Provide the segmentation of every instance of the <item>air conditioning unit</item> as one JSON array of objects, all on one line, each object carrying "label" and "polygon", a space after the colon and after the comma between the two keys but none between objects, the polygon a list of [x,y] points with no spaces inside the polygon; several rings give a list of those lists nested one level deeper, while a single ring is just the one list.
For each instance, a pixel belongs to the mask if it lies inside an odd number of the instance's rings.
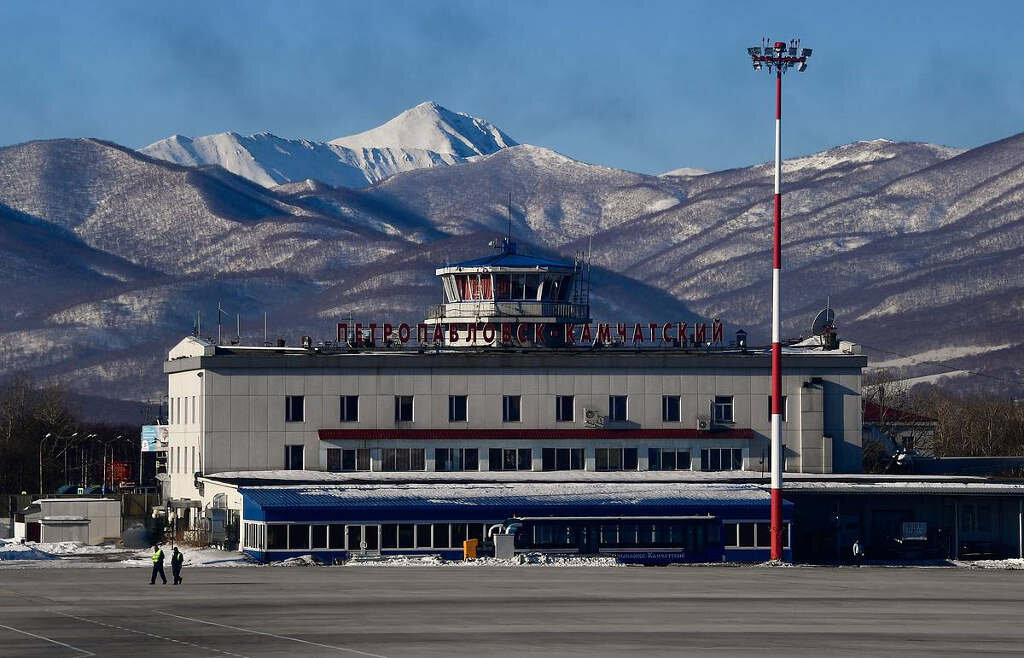
[{"label": "air conditioning unit", "polygon": [[698,415],[697,420],[697,429],[702,431],[706,431],[710,429],[711,424],[710,415]]},{"label": "air conditioning unit", "polygon": [[605,417],[601,415],[597,409],[585,408],[584,411],[584,416],[586,425],[594,427],[603,427],[605,423]]}]

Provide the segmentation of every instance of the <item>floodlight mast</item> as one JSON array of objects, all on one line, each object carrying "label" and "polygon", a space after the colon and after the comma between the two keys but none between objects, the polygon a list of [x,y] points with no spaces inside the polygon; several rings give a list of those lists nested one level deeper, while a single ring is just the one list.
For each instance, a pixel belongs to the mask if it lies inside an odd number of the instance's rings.
[{"label": "floodlight mast", "polygon": [[800,40],[794,39],[788,43],[780,41],[768,44],[763,40],[761,47],[752,47],[747,49],[755,71],[766,67],[770,75],[774,71],[776,80],[774,198],[772,291],[771,368],[771,520],[770,527],[772,560],[783,560],[782,467],[782,419],[783,407],[781,359],[781,266],[781,134],[782,74],[794,66],[801,72],[805,70],[811,49],[800,49]]}]

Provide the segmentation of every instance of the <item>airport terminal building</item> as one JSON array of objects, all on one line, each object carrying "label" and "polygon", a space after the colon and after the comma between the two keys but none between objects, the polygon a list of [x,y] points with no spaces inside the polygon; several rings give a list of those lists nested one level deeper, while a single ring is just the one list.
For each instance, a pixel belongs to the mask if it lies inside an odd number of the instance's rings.
[{"label": "airport terminal building", "polygon": [[[164,365],[169,397],[165,499],[178,507],[223,507],[239,515],[239,543],[251,553],[330,551],[402,550],[443,552],[503,521],[526,518],[522,549],[539,548],[552,532],[582,551],[687,548],[691,557],[722,559],[727,547],[759,549],[759,525],[769,517],[768,495],[753,483],[716,488],[715,479],[759,476],[769,468],[769,350],[747,346],[745,332],[725,329],[719,321],[592,322],[585,265],[521,255],[506,238],[491,256],[437,269],[446,298],[417,323],[340,323],[331,341],[303,338],[300,345],[225,346],[190,336],[171,349]],[[827,333],[784,348],[785,471],[809,474],[857,473],[861,468],[861,373],[867,362],[856,346]],[[302,527],[294,539],[267,525],[292,523]],[[565,486],[582,478],[595,484],[566,492]],[[691,478],[697,483],[666,488],[665,482]],[[604,522],[615,524],[614,538],[601,530]],[[618,487],[611,499],[596,485]],[[359,534],[337,534],[348,524]],[[433,532],[447,523],[446,539]]]}]

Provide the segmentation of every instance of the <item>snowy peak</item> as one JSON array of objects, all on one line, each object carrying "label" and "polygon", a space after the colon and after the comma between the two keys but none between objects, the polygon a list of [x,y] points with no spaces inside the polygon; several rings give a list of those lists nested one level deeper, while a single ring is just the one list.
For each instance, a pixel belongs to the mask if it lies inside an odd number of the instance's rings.
[{"label": "snowy peak", "polygon": [[451,111],[433,102],[425,102],[405,111],[379,127],[357,134],[330,140],[332,144],[357,150],[379,148],[407,150],[421,150],[464,158],[493,153],[503,148],[516,145],[515,141],[492,124],[464,113]]},{"label": "snowy peak", "polygon": [[232,131],[193,138],[177,134],[140,149],[143,154],[184,166],[216,165],[265,187],[270,187],[313,179],[332,186],[365,187],[403,171],[461,163],[470,158],[490,154],[517,143],[492,124],[465,114],[451,111],[429,101],[406,111],[378,128],[355,135],[326,142],[282,138],[267,132],[244,136]]}]

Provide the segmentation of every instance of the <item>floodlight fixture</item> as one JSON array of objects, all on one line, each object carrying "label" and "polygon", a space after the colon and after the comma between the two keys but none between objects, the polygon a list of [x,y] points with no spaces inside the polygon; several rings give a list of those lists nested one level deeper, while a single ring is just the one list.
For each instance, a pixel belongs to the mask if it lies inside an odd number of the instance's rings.
[{"label": "floodlight fixture", "polygon": [[808,48],[803,48],[801,51],[801,57],[806,58],[810,57],[812,54],[812,49]]},{"label": "floodlight fixture", "polygon": [[803,72],[807,69],[807,65],[806,61],[801,61],[797,66],[797,71],[799,72]]},{"label": "floodlight fixture", "polygon": [[752,56],[757,56],[761,55],[761,47],[754,46],[756,47],[748,47],[747,50],[748,54]]},{"label": "floodlight fixture", "polygon": [[774,42],[774,48],[777,53],[782,54],[786,50],[786,46],[785,42]]}]

